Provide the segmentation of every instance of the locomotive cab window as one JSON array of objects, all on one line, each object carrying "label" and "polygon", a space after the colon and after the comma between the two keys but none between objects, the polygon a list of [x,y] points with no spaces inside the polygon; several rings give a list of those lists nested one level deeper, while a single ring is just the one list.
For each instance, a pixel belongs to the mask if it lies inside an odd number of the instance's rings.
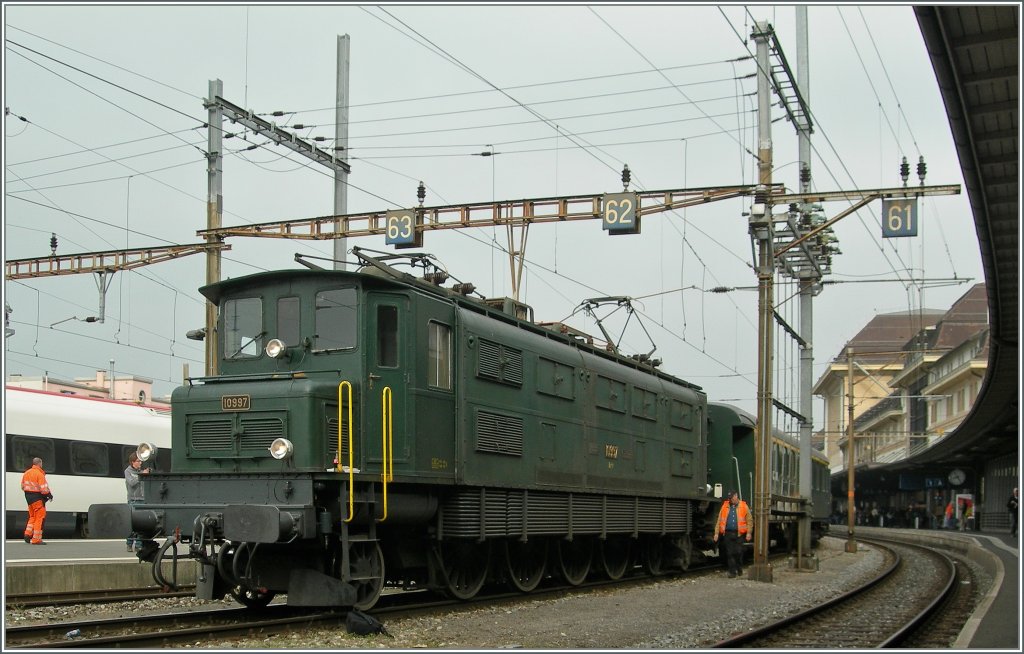
[{"label": "locomotive cab window", "polygon": [[298,345],[300,341],[300,318],[299,314],[300,306],[299,297],[284,297],[277,300],[277,328],[274,336],[279,339],[286,345],[291,346]]},{"label": "locomotive cab window", "polygon": [[229,359],[241,359],[259,357],[263,350],[263,338],[266,333],[263,327],[263,312],[261,299],[252,297],[226,300],[222,309],[222,314],[224,326],[224,358]]},{"label": "locomotive cab window", "polygon": [[316,294],[315,309],[315,325],[316,335],[314,348],[318,351],[324,351],[354,348],[356,341],[356,290],[350,287],[322,291]]},{"label": "locomotive cab window", "polygon": [[430,320],[428,324],[428,386],[444,390],[451,390],[451,366],[450,327]]},{"label": "locomotive cab window", "polygon": [[381,367],[398,367],[398,307],[387,305],[377,306],[377,365]]}]

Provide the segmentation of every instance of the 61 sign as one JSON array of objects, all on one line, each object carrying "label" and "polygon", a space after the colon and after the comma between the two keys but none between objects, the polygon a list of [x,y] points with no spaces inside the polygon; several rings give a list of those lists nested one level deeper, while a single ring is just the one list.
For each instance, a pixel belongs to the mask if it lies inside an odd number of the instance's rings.
[{"label": "61 sign", "polygon": [[917,198],[882,199],[882,234],[884,238],[917,236],[918,232],[917,213]]}]

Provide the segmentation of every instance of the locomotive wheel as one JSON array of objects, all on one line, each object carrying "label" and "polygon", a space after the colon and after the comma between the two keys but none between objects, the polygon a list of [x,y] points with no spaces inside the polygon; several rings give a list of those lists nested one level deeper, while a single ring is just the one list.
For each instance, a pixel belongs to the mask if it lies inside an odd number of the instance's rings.
[{"label": "locomotive wheel", "polygon": [[658,576],[664,573],[664,545],[660,537],[654,536],[646,538],[643,545],[642,562],[645,573],[651,576]]},{"label": "locomotive wheel", "polygon": [[230,591],[231,596],[237,601],[250,609],[258,609],[266,607],[274,597],[276,593],[269,591],[263,591],[241,586],[234,586]]},{"label": "locomotive wheel", "polygon": [[687,570],[691,564],[693,553],[693,546],[689,534],[685,534],[680,540],[679,545],[680,552],[679,563],[682,570]]},{"label": "locomotive wheel", "polygon": [[590,569],[592,548],[590,540],[585,538],[576,538],[572,540],[561,540],[558,544],[558,568],[564,580],[571,585],[576,586],[584,582]]},{"label": "locomotive wheel", "polygon": [[614,581],[622,578],[628,568],[630,560],[630,545],[628,537],[618,536],[611,536],[600,542],[600,561],[602,569],[609,579]]},{"label": "locomotive wheel", "polygon": [[523,592],[530,592],[537,587],[544,576],[547,560],[547,542],[543,539],[535,538],[524,542],[517,540],[510,540],[505,542],[505,560],[507,577],[510,585],[516,590]]},{"label": "locomotive wheel", "polygon": [[443,541],[440,545],[439,556],[444,575],[447,593],[455,599],[468,600],[475,596],[485,583],[490,561],[490,542],[481,543],[462,541]]},{"label": "locomotive wheel", "polygon": [[354,543],[351,548],[350,555],[351,583],[356,587],[356,600],[354,607],[360,610],[367,610],[374,606],[381,594],[384,584],[384,559],[379,544],[375,542],[366,542],[362,543]]}]

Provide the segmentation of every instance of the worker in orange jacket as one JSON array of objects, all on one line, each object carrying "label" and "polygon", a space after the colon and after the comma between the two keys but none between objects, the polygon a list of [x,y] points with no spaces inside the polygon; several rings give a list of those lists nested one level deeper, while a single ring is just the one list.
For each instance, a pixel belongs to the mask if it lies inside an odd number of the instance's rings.
[{"label": "worker in orange jacket", "polygon": [[713,539],[716,544],[721,533],[725,542],[726,555],[729,579],[742,575],[742,567],[743,555],[741,537],[749,542],[752,536],[753,522],[747,504],[738,497],[736,491],[729,491],[721,508]]},{"label": "worker in orange jacket", "polygon": [[54,498],[50,491],[43,468],[43,460],[37,456],[33,461],[33,465],[24,473],[21,484],[28,504],[29,517],[25,528],[24,535],[25,542],[35,545],[42,545],[46,544],[42,539],[44,522],[46,514],[45,504]]}]

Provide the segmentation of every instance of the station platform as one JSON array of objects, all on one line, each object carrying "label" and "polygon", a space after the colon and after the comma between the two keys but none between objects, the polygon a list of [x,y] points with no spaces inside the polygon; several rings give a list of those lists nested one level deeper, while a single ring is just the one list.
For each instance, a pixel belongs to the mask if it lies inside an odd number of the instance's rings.
[{"label": "station platform", "polygon": [[[993,580],[992,586],[968,621],[953,647],[957,649],[982,649],[987,650],[1008,649],[1021,652],[1019,540],[1005,533],[971,531],[966,532],[932,529],[897,529],[857,526],[854,533],[868,537],[874,534],[881,538],[887,535],[925,544],[941,542],[965,555],[988,572]],[[831,535],[839,536],[839,528],[845,536],[845,527],[836,524]]]},{"label": "station platform", "polygon": [[[138,560],[134,553],[127,552],[125,539],[109,540],[55,539],[46,541],[46,545],[30,545],[21,540],[4,540],[5,581],[4,586],[5,597],[10,595],[150,588],[159,588],[152,575],[152,565]],[[177,576],[178,584],[195,584],[195,563],[189,560],[179,561]],[[170,579],[172,574],[172,562],[165,561],[162,567],[165,578]],[[183,552],[184,546],[179,546],[179,553]]]}]

